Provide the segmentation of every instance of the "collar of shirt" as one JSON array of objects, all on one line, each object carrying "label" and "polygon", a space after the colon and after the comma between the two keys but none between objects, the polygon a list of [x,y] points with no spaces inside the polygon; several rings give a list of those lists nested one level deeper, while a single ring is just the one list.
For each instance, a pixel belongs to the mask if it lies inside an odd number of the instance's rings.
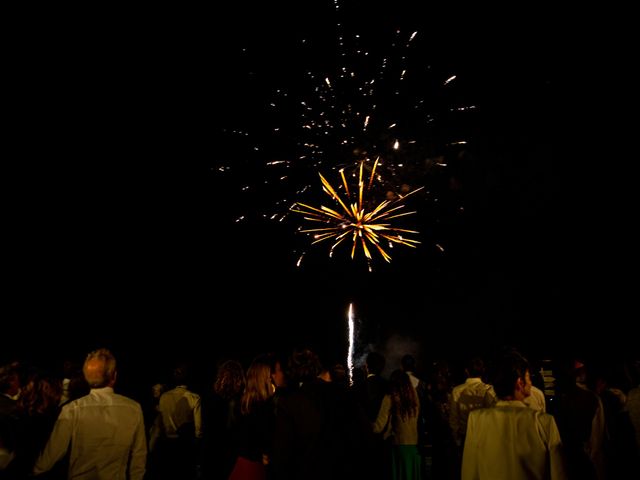
[{"label": "collar of shirt", "polygon": [[498,400],[496,404],[494,405],[497,407],[519,407],[528,408],[526,404],[523,402],[519,400]]},{"label": "collar of shirt", "polygon": [[98,395],[113,394],[114,392],[113,388],[111,387],[105,387],[101,388],[93,388],[90,390],[90,394],[95,395],[93,394]]}]

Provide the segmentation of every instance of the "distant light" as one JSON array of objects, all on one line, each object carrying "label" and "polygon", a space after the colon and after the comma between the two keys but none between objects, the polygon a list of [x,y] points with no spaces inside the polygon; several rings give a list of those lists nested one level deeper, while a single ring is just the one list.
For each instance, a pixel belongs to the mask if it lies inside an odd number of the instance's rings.
[{"label": "distant light", "polygon": [[443,83],[443,85],[447,85],[448,84],[452,81],[456,79],[456,75],[454,75],[450,77]]}]

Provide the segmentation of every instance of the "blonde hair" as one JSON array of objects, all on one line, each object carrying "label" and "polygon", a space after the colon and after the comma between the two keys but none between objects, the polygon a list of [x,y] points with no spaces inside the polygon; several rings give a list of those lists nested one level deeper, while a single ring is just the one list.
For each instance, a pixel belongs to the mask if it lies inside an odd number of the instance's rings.
[{"label": "blonde hair", "polygon": [[246,386],[241,399],[241,414],[247,415],[253,412],[258,405],[266,401],[273,395],[274,389],[271,378],[271,370],[270,365],[266,357],[258,357],[252,362],[247,371],[246,378]]}]

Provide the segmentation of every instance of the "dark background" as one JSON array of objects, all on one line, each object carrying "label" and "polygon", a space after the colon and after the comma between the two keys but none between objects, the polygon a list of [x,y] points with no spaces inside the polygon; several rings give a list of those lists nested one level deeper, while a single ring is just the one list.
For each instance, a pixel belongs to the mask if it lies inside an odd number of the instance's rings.
[{"label": "dark background", "polygon": [[[538,356],[556,352],[605,350],[636,353],[636,343],[625,329],[623,291],[612,272],[621,260],[607,245],[615,235],[608,220],[608,204],[598,201],[589,185],[598,172],[586,176],[578,159],[557,154],[570,115],[565,101],[566,45],[559,40],[553,13],[544,7],[528,12],[474,12],[452,6],[447,11],[405,2],[351,2],[341,13],[346,30],[362,32],[373,48],[383,48],[394,28],[420,31],[420,45],[414,62],[430,66],[428,81],[438,82],[454,73],[459,78],[453,92],[431,98],[438,116],[432,139],[434,150],[458,135],[470,140],[463,161],[433,181],[441,191],[441,205],[424,204],[418,219],[423,244],[416,250],[396,250],[391,265],[378,261],[371,274],[357,261],[315,255],[296,268],[294,223],[271,223],[251,215],[273,199],[257,194],[242,195],[238,189],[244,177],[254,182],[262,171],[241,152],[268,137],[264,107],[268,91],[297,77],[303,66],[332,69],[337,26],[332,2],[298,2],[297,6],[265,2],[217,6],[212,11],[141,11],[32,12],[17,19],[7,58],[6,124],[11,147],[4,153],[5,216],[3,354],[42,357],[65,350],[82,353],[105,344],[129,356],[178,351],[202,357],[243,356],[305,342],[338,359],[346,353],[346,310],[353,301],[360,326],[359,349],[382,348],[393,338],[435,357],[514,343]],[[462,121],[444,113],[449,105],[479,105],[478,112]],[[237,126],[254,134],[246,142],[230,143],[227,132]],[[302,56],[295,40],[303,36],[316,39],[310,55]],[[452,174],[464,179],[464,193],[446,191],[447,180]],[[459,152],[444,149],[440,152],[454,163]],[[219,174],[222,165],[233,165],[232,175]],[[235,223],[239,214],[249,214],[248,222]]]}]

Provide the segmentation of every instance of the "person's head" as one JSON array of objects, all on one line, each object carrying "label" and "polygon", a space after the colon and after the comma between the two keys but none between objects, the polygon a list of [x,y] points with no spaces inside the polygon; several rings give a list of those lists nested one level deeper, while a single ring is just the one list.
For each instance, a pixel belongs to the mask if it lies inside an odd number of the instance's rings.
[{"label": "person's head", "polygon": [[366,358],[366,365],[368,373],[376,375],[381,375],[386,363],[385,357],[380,353],[374,351],[369,353]]},{"label": "person's head", "polygon": [[171,382],[173,387],[180,386],[184,386],[189,385],[191,379],[191,375],[190,366],[186,361],[179,361],[171,370]]},{"label": "person's head", "polygon": [[466,371],[468,377],[473,378],[478,378],[482,377],[485,371],[485,367],[483,359],[479,357],[474,357],[469,360],[467,364]]},{"label": "person's head", "polygon": [[20,376],[18,370],[19,365],[18,362],[13,362],[0,367],[0,392],[14,398],[20,391]]},{"label": "person's head", "polygon": [[411,355],[409,354],[405,354],[401,359],[401,365],[402,369],[406,372],[415,372],[415,364],[416,366],[415,358]]},{"label": "person's head", "polygon": [[272,371],[271,375],[273,383],[276,387],[285,387],[287,384],[286,375],[282,367],[282,362],[278,359],[274,361],[272,367]]},{"label": "person's head", "polygon": [[164,385],[160,383],[156,383],[158,384],[154,384],[151,388],[152,397],[155,401],[159,401],[160,396],[164,393],[165,389],[165,385]]},{"label": "person's head", "polygon": [[248,369],[246,375],[246,385],[241,400],[241,411],[244,416],[254,411],[257,406],[270,398],[275,393],[275,387],[272,382],[271,375],[271,369],[268,356],[262,355],[254,359]]},{"label": "person's head", "polygon": [[337,363],[332,366],[330,370],[331,380],[341,385],[347,385],[348,381],[346,367],[340,363]]},{"label": "person's head", "polygon": [[101,348],[88,354],[83,366],[83,373],[86,380],[91,388],[97,388],[110,387],[115,384],[117,374],[116,367],[116,360],[112,353],[107,348]]},{"label": "person's head", "polygon": [[221,364],[218,370],[214,386],[215,393],[221,397],[227,400],[237,397],[242,394],[245,387],[245,375],[244,370],[241,364],[234,360],[227,360]]},{"label": "person's head", "polygon": [[42,372],[34,371],[30,374],[18,400],[18,408],[27,415],[46,414],[55,410],[59,403],[62,393],[62,385],[60,381],[52,376]]},{"label": "person's head", "polygon": [[529,370],[529,365],[526,359],[516,352],[504,355],[497,363],[493,384],[497,397],[501,399],[509,399],[522,400],[531,395],[531,380]]},{"label": "person's head", "polygon": [[273,385],[277,388],[283,388],[287,386],[287,374],[283,367],[286,367],[286,359],[280,355],[272,352],[268,355],[271,371],[271,377]]},{"label": "person's head", "polygon": [[289,360],[289,369],[294,383],[310,382],[316,379],[316,377],[322,372],[322,366],[319,358],[313,351],[307,348],[295,349]]}]

